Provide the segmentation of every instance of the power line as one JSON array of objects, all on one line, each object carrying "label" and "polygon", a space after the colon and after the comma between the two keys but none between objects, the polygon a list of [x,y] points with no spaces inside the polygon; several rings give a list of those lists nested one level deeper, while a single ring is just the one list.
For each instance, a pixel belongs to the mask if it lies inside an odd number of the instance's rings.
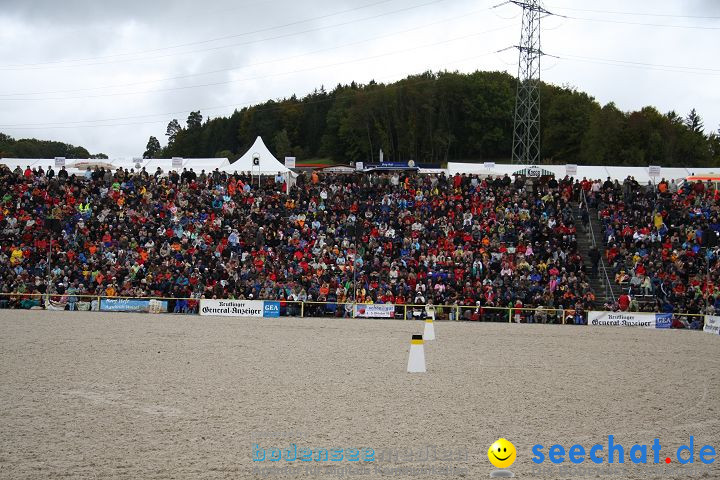
[{"label": "power line", "polygon": [[455,20],[464,18],[489,10],[483,9],[464,13],[464,14],[448,18],[379,36],[375,36],[354,42],[348,43],[311,51],[296,55],[249,64],[195,73],[129,83],[105,85],[98,86],[63,90],[30,92],[0,93],[0,101],[5,97],[12,97],[30,95],[49,95],[108,89],[129,87],[170,81],[203,76],[237,70],[291,60],[307,56],[365,43],[403,34]]},{"label": "power line", "polygon": [[396,0],[381,0],[373,3],[333,13],[296,21],[284,24],[241,33],[212,38],[208,39],[156,48],[115,54],[67,60],[59,60],[47,62],[43,62],[9,65],[0,65],[0,68],[48,65],[60,63],[74,63],[86,61],[114,58],[124,56],[140,55],[189,46],[196,45],[234,38],[279,29],[312,21],[339,15],[350,12],[393,1]]},{"label": "power line", "polygon": [[705,30],[720,30],[720,27],[710,27],[690,25],[680,25],[662,24],[638,22],[634,22],[617,20],[581,17],[558,15],[567,18],[577,20],[593,22],[608,23],[641,26],[671,28],[682,29]]},{"label": "power line", "polygon": [[[66,129],[130,126],[146,124],[158,124],[167,122],[167,117],[188,114],[193,111],[199,110],[204,112],[223,109],[255,106],[267,101],[267,98],[243,103],[206,107],[200,107],[188,110],[142,115],[80,121],[73,121],[55,122],[43,124],[10,124],[0,125],[0,128],[10,130]],[[166,119],[121,123],[110,123],[94,125],[68,125],[95,122],[107,122],[138,118],[145,118],[165,115]],[[417,85],[436,81],[438,78],[433,78],[418,80],[397,85],[386,85],[385,89],[393,89],[408,85]],[[459,64],[494,54],[494,51],[443,63],[447,65]],[[406,73],[384,77],[382,81],[399,81],[407,77]],[[304,102],[305,105],[318,104],[333,101],[333,97],[321,99]],[[262,111],[283,108],[282,105],[257,107]],[[385,91],[380,89],[360,92],[364,95],[368,95]]]},{"label": "power line", "polygon": [[406,49],[339,62],[289,71],[278,72],[273,74],[250,77],[245,78],[174,87],[160,89],[131,92],[111,93],[92,95],[86,95],[71,97],[45,97],[23,98],[6,98],[0,99],[2,101],[47,101],[70,100],[98,98],[126,96],[160,93],[231,84],[263,79],[279,76],[306,72],[315,70],[340,66],[408,52],[453,42],[466,39],[509,28],[511,25],[501,27],[458,37],[452,38],[437,42],[415,46]]},{"label": "power line", "polygon": [[[141,61],[172,57],[249,45],[273,40],[282,39],[304,34],[348,25],[408,11],[438,3],[444,2],[449,0],[433,0],[425,3],[348,21],[333,24],[264,38],[237,43],[179,52],[133,58],[124,58],[102,62],[82,63],[75,65],[57,65],[61,63],[71,63],[85,60],[64,61],[19,65],[0,65],[0,70],[16,71],[21,70],[40,70],[52,68],[71,68]],[[228,36],[222,38],[232,38],[260,32],[256,31]],[[178,47],[164,47],[160,50],[176,48]],[[284,27],[284,26],[270,28],[265,30],[270,30]],[[300,23],[304,23],[315,19],[309,19]],[[121,55],[138,55],[136,54],[117,54]],[[108,57],[95,57],[101,59]]]},{"label": "power line", "polygon": [[561,55],[557,57],[562,60],[576,61],[588,63],[592,63],[619,67],[661,71],[676,73],[717,76],[720,75],[720,69],[716,69],[697,67],[677,66],[662,64],[656,64],[644,62],[638,62],[592,57],[569,55]]},{"label": "power line", "polygon": [[689,15],[669,14],[664,14],[644,12],[637,12],[617,11],[609,10],[587,9],[557,6],[549,6],[549,8],[555,9],[596,13],[600,13],[621,15],[640,16],[663,17],[685,18],[704,19],[720,19],[720,16]]}]

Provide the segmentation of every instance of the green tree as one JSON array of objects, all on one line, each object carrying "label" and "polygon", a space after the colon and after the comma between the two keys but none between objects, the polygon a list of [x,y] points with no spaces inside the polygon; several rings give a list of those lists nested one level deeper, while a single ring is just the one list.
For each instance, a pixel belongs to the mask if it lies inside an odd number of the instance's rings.
[{"label": "green tree", "polygon": [[146,146],[146,149],[143,155],[143,158],[155,158],[160,151],[161,147],[160,143],[156,137],[150,136]]},{"label": "green tree", "polygon": [[187,128],[190,130],[195,129],[201,127],[203,118],[199,111],[194,111],[189,114],[187,121]]},{"label": "green tree", "polygon": [[702,133],[703,129],[703,123],[701,118],[694,108],[692,108],[685,120],[685,125],[694,133]]},{"label": "green tree", "polygon": [[282,158],[290,155],[291,151],[291,146],[289,137],[286,129],[281,129],[275,136],[273,140],[273,144],[275,148],[275,154],[278,158]]},{"label": "green tree", "polygon": [[168,143],[170,144],[174,142],[177,136],[182,130],[182,128],[179,123],[177,119],[173,119],[168,125],[166,131],[166,136],[168,136]]}]

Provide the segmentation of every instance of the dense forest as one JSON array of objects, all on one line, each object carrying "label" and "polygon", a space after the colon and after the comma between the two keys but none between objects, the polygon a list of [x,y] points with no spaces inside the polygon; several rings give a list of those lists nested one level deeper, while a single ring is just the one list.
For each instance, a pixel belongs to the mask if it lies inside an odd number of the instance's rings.
[{"label": "dense forest", "polygon": [[[376,162],[381,147],[387,161],[415,160],[422,164],[440,165],[448,161],[508,161],[511,153],[516,79],[509,74],[498,72],[476,72],[471,74],[426,72],[391,84],[339,85],[329,92],[322,88],[300,99],[295,96],[242,109],[227,117],[204,120],[199,111],[191,113],[184,127],[176,119],[169,123],[166,133],[168,144],[163,149],[156,137],[150,137],[144,156],[221,157],[238,158],[260,134],[278,158],[290,155],[301,160],[327,158],[340,163],[355,161]],[[684,116],[674,112],[662,113],[650,106],[634,112],[623,112],[612,103],[602,106],[590,96],[573,88],[541,84],[541,147],[543,162],[550,164],[572,163],[594,165],[720,166],[720,135],[715,131],[706,133],[701,118],[694,109]]]},{"label": "dense forest", "polygon": [[[143,157],[240,157],[260,134],[277,157],[294,156],[299,160],[326,159],[339,163],[355,161],[376,162],[381,148],[387,161],[415,160],[421,164],[441,165],[448,161],[509,161],[512,144],[513,117],[516,79],[505,72],[476,72],[469,74],[449,72],[427,72],[390,84],[377,83],[337,85],[331,92],[321,88],[302,98],[291,97],[237,110],[228,117],[204,119],[200,111],[192,112],[183,125],[175,118],[168,124],[165,134],[167,145],[163,147],[157,137],[149,137]],[[573,88],[541,84],[541,150],[544,163],[604,165],[720,166],[720,132],[704,126],[701,117],[694,109],[686,114],[662,113],[650,106],[631,112],[620,111],[612,102],[602,106],[592,97]],[[13,138],[0,133],[0,156],[26,158],[107,158],[102,154],[92,155],[84,148],[60,142]]]},{"label": "dense forest", "polygon": [[7,135],[0,133],[0,158],[47,158],[64,157],[68,159],[109,158],[103,153],[92,155],[84,148],[56,141],[39,140],[35,139],[15,139]]}]

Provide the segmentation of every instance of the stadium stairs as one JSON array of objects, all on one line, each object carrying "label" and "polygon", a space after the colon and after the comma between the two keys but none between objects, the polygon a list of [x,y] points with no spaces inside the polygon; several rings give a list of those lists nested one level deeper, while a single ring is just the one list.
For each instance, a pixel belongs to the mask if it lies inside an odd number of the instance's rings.
[{"label": "stadium stairs", "polygon": [[598,216],[597,210],[593,208],[589,209],[589,216],[592,229],[588,227],[586,232],[583,232],[583,228],[581,220],[581,212],[579,208],[575,206],[575,215],[577,220],[578,230],[577,240],[578,244],[578,250],[582,257],[587,269],[590,286],[595,296],[595,307],[602,310],[605,303],[613,301],[609,289],[611,289],[616,300],[622,293],[622,287],[614,283],[612,277],[610,280],[610,285],[606,286],[604,275],[600,266],[596,275],[591,275],[592,267],[589,255],[589,251],[593,244],[591,231],[595,234],[595,242],[598,247],[601,258],[605,259],[605,249],[601,237],[601,226]]}]

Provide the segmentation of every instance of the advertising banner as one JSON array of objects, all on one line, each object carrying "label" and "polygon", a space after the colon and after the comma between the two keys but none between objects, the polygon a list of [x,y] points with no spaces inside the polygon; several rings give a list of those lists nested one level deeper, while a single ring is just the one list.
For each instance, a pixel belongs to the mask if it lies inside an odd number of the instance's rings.
[{"label": "advertising banner", "polygon": [[200,315],[228,316],[245,317],[263,317],[264,309],[264,302],[261,300],[229,300],[201,299],[199,311]]},{"label": "advertising banner", "polygon": [[609,326],[632,327],[657,328],[670,328],[672,321],[672,314],[660,313],[630,312],[616,312],[590,311],[588,314],[588,326]]},{"label": "advertising banner", "polygon": [[149,312],[150,302],[149,300],[139,299],[120,299],[104,298],[100,300],[100,311],[131,312]]},{"label": "advertising banner", "polygon": [[270,301],[264,301],[264,306],[263,317],[280,317],[280,302]]},{"label": "advertising banner", "polygon": [[543,171],[539,168],[534,166],[533,167],[529,167],[527,170],[527,177],[533,178],[537,178],[541,177]]},{"label": "advertising banner", "polygon": [[715,316],[705,315],[705,324],[703,330],[704,332],[717,335],[720,334],[720,316]]},{"label": "advertising banner", "polygon": [[354,316],[364,318],[393,318],[394,314],[394,305],[390,304],[356,304],[354,307]]}]

